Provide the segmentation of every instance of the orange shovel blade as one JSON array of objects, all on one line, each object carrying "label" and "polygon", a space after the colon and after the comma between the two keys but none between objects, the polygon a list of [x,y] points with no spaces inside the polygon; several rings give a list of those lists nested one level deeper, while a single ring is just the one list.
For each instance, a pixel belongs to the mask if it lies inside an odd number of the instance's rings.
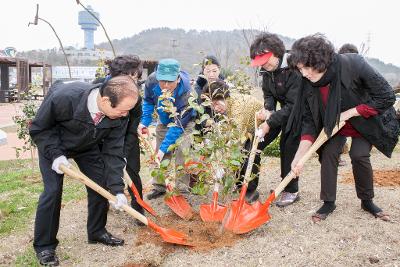
[{"label": "orange shovel blade", "polygon": [[191,207],[184,197],[181,195],[171,195],[173,196],[169,196],[165,197],[165,202],[177,215],[185,220],[189,220],[193,216],[193,212]]},{"label": "orange shovel blade", "polygon": [[138,191],[133,182],[131,185],[131,187],[132,191],[135,197],[138,204],[145,209],[151,214],[154,216],[157,216],[156,212],[154,210],[149,204],[142,200]]},{"label": "orange shovel blade", "polygon": [[183,233],[176,231],[176,230],[164,228],[157,225],[155,223],[148,219],[148,226],[150,227],[158,233],[159,233],[164,241],[170,243],[182,245],[186,245],[190,246],[191,245],[187,243],[187,236]]},{"label": "orange shovel blade", "polygon": [[213,203],[209,204],[204,204],[200,205],[200,213],[201,219],[205,222],[215,222],[215,221],[219,222],[223,220],[227,211],[227,207],[222,205],[218,205],[218,192],[214,192],[213,195]]},{"label": "orange shovel blade", "polygon": [[230,212],[227,214],[227,218],[224,227],[229,230],[235,233],[240,234],[246,233],[255,229],[259,227],[271,219],[268,213],[265,205],[258,201],[254,203],[250,204],[244,202],[240,208],[239,201],[233,201]]}]

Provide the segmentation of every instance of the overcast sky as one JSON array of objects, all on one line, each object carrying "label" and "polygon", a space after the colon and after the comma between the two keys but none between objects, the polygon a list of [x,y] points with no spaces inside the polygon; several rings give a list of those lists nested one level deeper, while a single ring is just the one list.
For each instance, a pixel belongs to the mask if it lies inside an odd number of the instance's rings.
[{"label": "overcast sky", "polygon": [[[378,58],[387,63],[392,63],[400,67],[400,54],[397,49],[400,45],[400,0],[363,1],[341,0],[330,1],[318,0],[287,0],[283,1],[253,0],[198,0],[194,1],[186,0],[82,0],[83,5],[90,5],[97,11],[111,38],[118,39],[131,36],[146,29],[158,27],[164,27],[203,30],[227,30],[247,28],[260,29],[267,27],[269,31],[290,37],[297,38],[318,32],[323,33],[338,47],[347,42],[353,43],[358,47],[370,37],[370,49],[367,56]],[[50,28],[45,23],[41,22],[36,26],[27,26],[29,21],[33,21],[37,2],[40,6],[39,17],[48,20],[55,28],[65,46],[72,45],[83,46],[83,33],[78,24],[78,12],[83,9],[73,0],[16,0],[6,1],[2,0],[0,22],[1,27],[0,42],[0,50],[10,45],[20,51],[58,47],[58,43]],[[95,43],[106,41],[105,36],[100,27],[95,34]]]}]

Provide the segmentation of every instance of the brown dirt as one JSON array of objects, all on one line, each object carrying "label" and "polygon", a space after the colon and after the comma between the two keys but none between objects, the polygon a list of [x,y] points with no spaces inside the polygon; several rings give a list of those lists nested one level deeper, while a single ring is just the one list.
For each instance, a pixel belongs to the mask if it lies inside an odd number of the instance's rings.
[{"label": "brown dirt", "polygon": [[[110,247],[99,244],[95,245],[88,244],[86,229],[87,207],[86,199],[68,203],[62,209],[58,238],[60,242],[57,250],[62,266],[164,266],[168,267],[207,266],[320,266],[322,262],[324,266],[400,266],[400,205],[398,200],[400,192],[400,186],[380,186],[375,188],[375,199],[377,204],[391,215],[392,221],[387,223],[376,218],[362,210],[352,184],[338,183],[337,200],[337,209],[324,221],[316,225],[311,222],[311,215],[322,205],[319,198],[320,188],[320,166],[315,156],[307,164],[300,179],[300,189],[301,199],[295,204],[282,209],[272,205],[269,212],[272,217],[268,223],[247,234],[242,235],[230,246],[226,245],[203,251],[197,251],[193,248],[163,243],[160,237],[145,227],[136,226],[133,219],[125,213],[110,210],[106,227],[114,236],[125,238],[125,247]],[[32,247],[34,216],[33,214],[26,229],[0,238],[0,252],[0,266],[16,266],[15,259]],[[278,158],[263,158],[259,189],[262,201],[267,198],[271,189],[275,189],[279,182],[280,164]],[[161,226],[187,232],[186,223],[174,215],[161,198],[148,201],[160,216],[158,221]],[[398,170],[400,159],[400,144],[389,160],[374,149],[371,154],[371,161],[375,170]],[[204,198],[188,195],[188,201],[197,212],[201,203],[209,203],[211,197]],[[344,157],[348,164],[339,168],[339,176],[351,172],[350,159],[346,153]],[[142,179],[149,179],[148,171],[142,174]],[[192,226],[199,230],[202,224],[197,223]],[[197,237],[201,233],[197,232],[191,237]],[[149,180],[144,180],[145,187]]]},{"label": "brown dirt", "polygon": [[[191,249],[198,252],[207,252],[214,249],[225,247],[232,247],[241,237],[233,233],[224,231],[220,223],[215,223],[203,222],[197,212],[189,221],[185,221],[174,214],[169,214],[160,218],[158,221],[162,221],[162,227],[178,230],[184,233],[188,236],[188,243]],[[147,227],[141,229],[138,233],[138,239],[143,241],[138,241],[135,245],[137,246],[142,244],[142,242],[151,243],[158,246],[162,246],[166,254],[172,253],[177,246],[172,246],[164,242],[157,233]]]},{"label": "brown dirt", "polygon": [[[400,186],[400,169],[396,170],[397,169],[393,170],[375,170],[374,173],[374,184],[378,185],[379,186]],[[352,173],[350,172],[346,172],[348,173],[343,174],[343,178],[340,182],[347,184],[353,184],[354,182],[354,177]]]}]

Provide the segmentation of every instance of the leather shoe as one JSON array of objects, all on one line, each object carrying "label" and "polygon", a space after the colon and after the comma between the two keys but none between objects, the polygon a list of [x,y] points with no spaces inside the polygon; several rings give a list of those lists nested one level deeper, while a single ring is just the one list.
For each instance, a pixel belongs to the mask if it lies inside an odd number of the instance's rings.
[{"label": "leather shoe", "polygon": [[111,235],[111,234],[107,232],[97,237],[91,238],[88,241],[89,244],[92,244],[101,243],[108,246],[120,246],[124,245],[124,240],[122,239],[120,239]]},{"label": "leather shoe", "polygon": [[59,260],[54,250],[45,250],[36,254],[37,258],[39,261],[40,265],[49,266],[59,266]]},{"label": "leather shoe", "polygon": [[167,192],[163,191],[159,191],[154,189],[147,195],[147,199],[149,200],[158,198],[162,196]]}]

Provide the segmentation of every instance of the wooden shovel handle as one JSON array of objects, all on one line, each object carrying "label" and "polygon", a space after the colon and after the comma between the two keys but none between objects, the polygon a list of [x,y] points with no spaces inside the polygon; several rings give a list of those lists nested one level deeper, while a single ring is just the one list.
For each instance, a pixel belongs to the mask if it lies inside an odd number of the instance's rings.
[{"label": "wooden shovel handle", "polygon": [[245,173],[244,179],[244,183],[247,184],[250,176],[254,161],[256,153],[258,147],[259,139],[255,134],[257,130],[258,126],[258,121],[257,116],[255,113],[254,121],[255,127],[254,132],[254,136],[252,146],[250,153],[248,162],[247,167]]},{"label": "wooden shovel handle", "polygon": [[[116,197],[106,190],[90,179],[85,175],[78,170],[72,164],[69,168],[62,164],[59,168],[61,170],[66,174],[69,176],[78,180],[101,195],[105,198],[111,201],[116,202]],[[137,219],[146,225],[148,225],[148,221],[147,218],[129,206],[127,205],[123,205],[122,208],[126,212],[133,217]]]},{"label": "wooden shovel handle", "polygon": [[[329,139],[323,128],[318,137],[309,149],[303,156],[299,161],[299,163],[304,164],[306,163],[313,154],[315,152]],[[295,173],[291,170],[288,175],[284,178],[275,190],[275,196],[277,197],[289,183],[292,179],[296,177]],[[338,127],[336,125],[332,132],[331,136],[335,135],[340,129],[344,126],[345,122],[340,122]]]}]

